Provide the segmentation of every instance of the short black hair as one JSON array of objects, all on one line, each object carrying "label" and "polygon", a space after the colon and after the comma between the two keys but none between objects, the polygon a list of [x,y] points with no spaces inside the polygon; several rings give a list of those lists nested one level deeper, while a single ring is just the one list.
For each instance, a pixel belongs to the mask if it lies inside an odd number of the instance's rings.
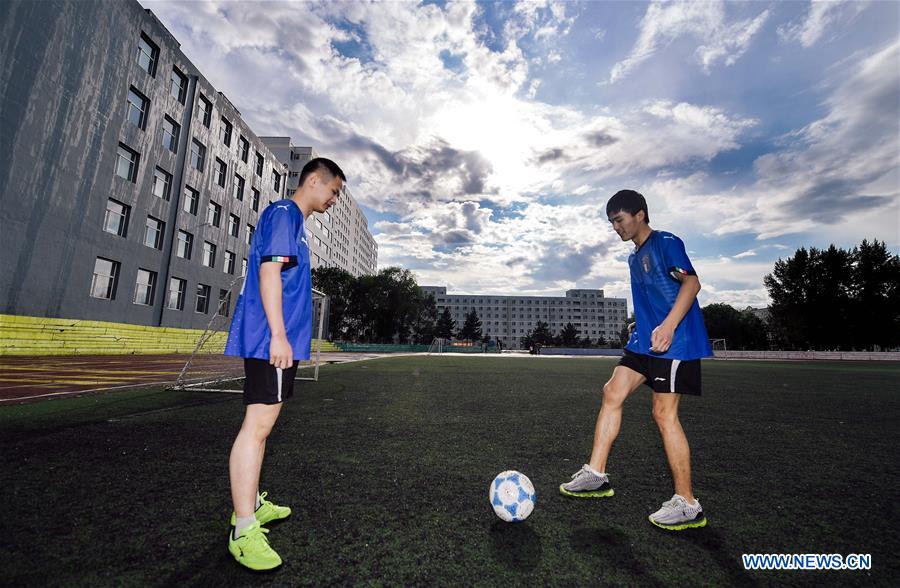
[{"label": "short black hair", "polygon": [[606,208],[607,217],[608,217],[620,211],[624,211],[632,215],[636,215],[640,211],[645,212],[645,222],[649,223],[649,214],[644,196],[638,192],[630,189],[625,189],[618,192],[611,197],[608,202]]},{"label": "short black hair", "polygon": [[333,176],[339,177],[342,181],[347,182],[345,174],[335,162],[329,159],[320,157],[312,159],[306,163],[301,172],[299,178],[299,186],[303,185],[308,176],[318,171],[325,170]]}]

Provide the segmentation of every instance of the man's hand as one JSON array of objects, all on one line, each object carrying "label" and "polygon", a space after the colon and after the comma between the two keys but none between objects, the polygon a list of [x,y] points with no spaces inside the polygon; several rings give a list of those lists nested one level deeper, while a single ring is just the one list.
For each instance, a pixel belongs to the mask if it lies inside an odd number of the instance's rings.
[{"label": "man's hand", "polygon": [[269,363],[277,368],[285,369],[290,368],[293,364],[292,348],[284,333],[279,335],[273,335],[270,344],[269,357],[270,355]]},{"label": "man's hand", "polygon": [[632,322],[627,325],[627,332],[629,337],[631,336],[635,328],[636,324],[636,322]]},{"label": "man's hand", "polygon": [[651,342],[650,351],[657,353],[664,353],[668,350],[672,343],[675,329],[671,327],[664,321],[651,332]]}]

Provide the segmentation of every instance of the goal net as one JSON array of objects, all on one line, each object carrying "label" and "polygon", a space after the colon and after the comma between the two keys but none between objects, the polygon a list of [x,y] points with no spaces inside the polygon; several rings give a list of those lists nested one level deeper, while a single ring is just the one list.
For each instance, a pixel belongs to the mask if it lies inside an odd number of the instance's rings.
[{"label": "goal net", "polygon": [[[232,291],[239,290],[236,286],[242,280],[239,278],[232,283],[226,296],[221,298],[215,313],[204,330],[198,337],[195,345],[180,372],[176,382],[170,389],[175,390],[203,392],[242,393],[244,376],[243,362],[240,358],[228,357],[223,355],[231,320],[228,311],[230,304]],[[328,296],[313,288],[312,315],[313,323],[310,359],[299,361],[296,380],[318,381],[323,338],[327,332]]]},{"label": "goal net", "polygon": [[713,351],[727,351],[726,339],[722,338],[723,339],[712,339],[711,337],[710,341]]},{"label": "goal net", "polygon": [[428,353],[443,353],[448,343],[447,339],[441,338],[434,338],[429,348]]}]

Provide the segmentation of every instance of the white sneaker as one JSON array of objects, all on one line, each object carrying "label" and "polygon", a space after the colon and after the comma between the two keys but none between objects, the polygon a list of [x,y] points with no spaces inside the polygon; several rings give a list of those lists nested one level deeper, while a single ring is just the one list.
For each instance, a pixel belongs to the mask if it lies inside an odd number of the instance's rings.
[{"label": "white sneaker", "polygon": [[706,526],[707,522],[700,504],[696,499],[693,505],[687,503],[684,497],[674,494],[672,499],[663,503],[661,508],[648,517],[651,523],[661,528],[669,530],[681,530]]},{"label": "white sneaker", "polygon": [[610,485],[608,476],[605,474],[597,475],[586,463],[580,470],[571,476],[571,481],[563,484],[559,487],[561,493],[566,496],[581,498],[601,498],[614,496],[614,492]]}]

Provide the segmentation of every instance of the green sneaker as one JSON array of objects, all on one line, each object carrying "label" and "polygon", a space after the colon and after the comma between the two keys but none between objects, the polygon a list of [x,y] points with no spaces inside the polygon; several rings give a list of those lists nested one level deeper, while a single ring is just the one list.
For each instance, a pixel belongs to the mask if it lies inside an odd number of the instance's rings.
[{"label": "green sneaker", "polygon": [[281,558],[271,547],[265,534],[270,531],[261,527],[258,521],[249,527],[243,530],[242,534],[235,540],[232,530],[229,534],[229,540],[228,549],[238,563],[252,570],[261,571],[274,569],[282,564]]},{"label": "green sneaker", "polygon": [[[264,525],[275,520],[287,518],[292,512],[290,507],[276,505],[270,501],[266,500],[267,492],[260,493],[261,505],[254,513],[257,521],[262,525]],[[233,527],[236,523],[236,514],[232,512],[230,523]]]}]

